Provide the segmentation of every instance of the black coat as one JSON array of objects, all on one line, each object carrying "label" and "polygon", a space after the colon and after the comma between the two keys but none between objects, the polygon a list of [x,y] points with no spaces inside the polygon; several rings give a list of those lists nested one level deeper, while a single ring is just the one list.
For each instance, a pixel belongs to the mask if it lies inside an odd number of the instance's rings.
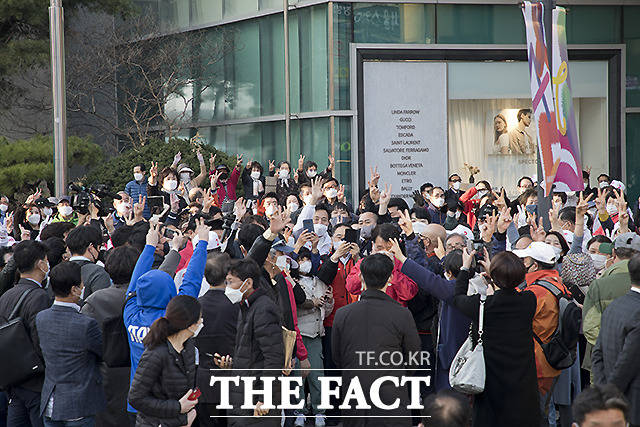
[{"label": "black coat", "polygon": [[238,317],[240,308],[238,304],[232,304],[225,294],[224,289],[212,288],[199,298],[202,309],[203,327],[195,339],[199,354],[198,378],[197,383],[202,393],[199,402],[206,403],[218,403],[220,399],[218,389],[210,387],[209,383],[212,373],[211,369],[215,369],[215,376],[225,372],[218,369],[213,360],[213,356],[216,352],[222,356],[233,355],[235,342]]},{"label": "black coat", "polygon": [[136,426],[182,426],[187,425],[187,414],[181,414],[179,399],[183,397],[188,390],[194,388],[196,371],[195,362],[195,348],[192,338],[185,342],[182,352],[178,353],[168,341],[152,349],[147,348],[142,355],[133,379],[129,393],[129,404],[138,411]]},{"label": "black coat", "polygon": [[629,420],[632,425],[640,425],[640,368],[638,364],[638,356],[640,352],[640,293],[631,289],[628,293],[614,300],[606,309],[603,314],[600,333],[592,354],[592,370],[596,384],[614,384],[620,391],[624,393],[630,403]]},{"label": "black coat", "polygon": [[[233,357],[234,374],[242,376],[281,376],[280,370],[284,367],[284,349],[280,310],[263,288],[258,288],[248,298],[240,303],[241,310],[238,319],[235,349]],[[229,422],[233,425],[252,425],[279,426],[281,421],[277,418],[232,418]],[[241,388],[231,387],[230,402],[234,409],[230,412],[235,415],[250,415],[254,411],[238,409],[244,403],[244,396]],[[280,392],[277,380],[273,384],[273,394],[274,404],[277,405]],[[260,380],[257,380],[253,390],[265,388]],[[271,410],[267,415],[278,415],[281,411]],[[265,369],[273,369],[270,371],[262,371]],[[260,399],[254,399],[254,404]]]},{"label": "black coat", "polygon": [[[332,326],[332,355],[337,368],[343,369],[343,382],[341,390],[343,397],[351,380],[357,376],[367,397],[372,382],[377,378],[388,375],[396,377],[408,374],[413,367],[404,365],[388,367],[395,369],[405,368],[407,371],[384,371],[375,367],[381,363],[390,363],[383,356],[383,352],[402,354],[402,360],[408,363],[411,359],[410,354],[421,351],[421,342],[411,312],[383,292],[376,290],[365,290],[362,294],[360,300],[337,310]],[[392,402],[399,397],[401,403],[399,409],[385,411],[378,409],[359,411],[342,411],[348,415],[405,415],[410,415],[410,411],[406,409],[409,401],[408,387],[396,387],[386,381],[380,389],[381,402]],[[411,426],[411,418],[373,418],[359,417],[342,419],[345,426]],[[369,365],[362,352],[372,352],[375,356]],[[377,369],[370,371],[351,371],[353,369],[371,367]]]},{"label": "black coat", "polygon": [[[519,292],[513,290],[500,290],[486,299],[484,315],[483,343],[486,372],[485,391],[474,397],[473,426],[538,427],[540,423],[540,415],[533,338],[532,323],[537,304],[535,295],[529,291]],[[469,272],[462,269],[457,278],[453,305],[464,314],[474,320],[474,336],[477,336],[477,324],[479,316],[480,295],[467,296]]]},{"label": "black coat", "polygon": [[[6,292],[0,298],[0,317],[8,318],[20,298],[24,292],[30,289],[34,289],[27,296],[23,302],[18,312],[17,316],[22,318],[29,336],[34,346],[35,351],[38,355],[42,356],[36,326],[36,315],[40,312],[50,307],[52,302],[46,290],[41,287],[35,282],[25,278],[19,280],[17,284]],[[32,377],[17,386],[39,393],[41,392],[44,379],[44,373]]]}]

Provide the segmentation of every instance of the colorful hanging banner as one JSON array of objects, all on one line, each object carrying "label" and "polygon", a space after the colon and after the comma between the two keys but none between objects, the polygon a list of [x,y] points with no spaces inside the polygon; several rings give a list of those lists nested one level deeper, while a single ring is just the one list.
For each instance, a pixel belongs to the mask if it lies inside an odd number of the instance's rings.
[{"label": "colorful hanging banner", "polygon": [[560,154],[560,163],[554,178],[555,190],[563,192],[584,190],[581,165],[579,140],[576,128],[568,64],[566,33],[566,10],[562,7],[556,7],[553,11],[553,21],[552,44],[553,93],[555,101],[555,106],[558,134],[561,149]]},{"label": "colorful hanging banner", "polygon": [[525,1],[523,11],[526,31],[533,114],[537,126],[539,157],[542,164],[544,195],[549,195],[560,163],[561,151],[556,120],[551,78],[549,68],[543,21],[544,11],[542,3],[533,3]]}]

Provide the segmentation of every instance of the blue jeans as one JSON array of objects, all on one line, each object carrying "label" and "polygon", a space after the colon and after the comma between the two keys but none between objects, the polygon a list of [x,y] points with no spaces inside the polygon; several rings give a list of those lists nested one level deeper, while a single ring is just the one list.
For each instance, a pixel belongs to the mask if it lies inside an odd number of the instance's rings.
[{"label": "blue jeans", "polygon": [[8,393],[9,401],[7,416],[7,427],[43,427],[43,422],[40,413],[40,393],[19,387],[12,387]]},{"label": "blue jeans", "polygon": [[95,416],[85,417],[78,420],[72,421],[55,421],[50,418],[45,416],[44,419],[44,426],[47,427],[95,427]]}]

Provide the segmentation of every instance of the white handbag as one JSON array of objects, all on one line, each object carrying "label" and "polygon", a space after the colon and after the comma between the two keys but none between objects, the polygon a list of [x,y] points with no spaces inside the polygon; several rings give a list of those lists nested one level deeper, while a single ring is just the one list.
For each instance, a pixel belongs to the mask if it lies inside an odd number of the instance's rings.
[{"label": "white handbag", "polygon": [[472,338],[472,328],[470,328],[469,335],[457,353],[451,365],[449,375],[449,382],[453,389],[466,394],[478,394],[484,392],[486,373],[482,340],[483,329],[484,307],[486,295],[481,295],[480,301],[478,331],[478,341],[474,349]]}]

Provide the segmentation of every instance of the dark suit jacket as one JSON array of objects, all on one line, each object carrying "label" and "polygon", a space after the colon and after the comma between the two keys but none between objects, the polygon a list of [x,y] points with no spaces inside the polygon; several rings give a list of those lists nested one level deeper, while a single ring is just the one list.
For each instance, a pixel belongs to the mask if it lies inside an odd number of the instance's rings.
[{"label": "dark suit jacket", "polygon": [[[0,297],[0,316],[7,318],[16,305],[17,302],[26,290],[33,289],[26,297],[21,306],[17,316],[22,318],[36,353],[40,354],[40,347],[38,343],[38,336],[35,325],[36,321],[36,315],[40,312],[50,307],[52,302],[46,290],[41,287],[34,281],[27,279],[20,279],[16,285],[10,289]],[[44,378],[43,374],[40,374],[30,378],[17,386],[39,393],[41,391]]]},{"label": "dark suit jacket", "polygon": [[100,371],[100,365],[102,354],[102,336],[99,326],[94,319],[80,313],[71,307],[53,305],[52,307],[39,313],[36,318],[36,326],[40,339],[40,345],[46,364],[45,379],[41,395],[41,414],[45,411],[48,400],[53,392],[54,400],[52,420],[67,420],[95,415],[105,407],[105,399]]},{"label": "dark suit jacket", "polygon": [[[383,376],[399,377],[418,367],[415,362],[412,366],[396,365],[400,360],[410,365],[413,356],[421,350],[421,342],[411,312],[383,292],[376,290],[364,290],[359,301],[338,309],[335,314],[332,330],[332,353],[336,366],[343,369],[343,380],[342,393],[344,394],[353,377],[357,377],[365,391],[369,390],[374,380]],[[372,415],[406,416],[411,414],[406,408],[408,404],[408,387],[396,387],[387,382],[379,389],[382,402],[394,402],[398,397],[401,403],[398,410],[383,411],[374,407],[370,410],[347,411],[342,414],[363,416]],[[370,418],[343,418],[344,426],[387,425],[411,426],[411,418]],[[385,367],[396,369],[406,368],[406,371],[384,371]],[[371,368],[376,370],[366,371],[352,371],[358,368]],[[419,371],[416,376],[428,376],[427,372]],[[372,359],[368,360],[364,352],[371,352]]]},{"label": "dark suit jacket", "polygon": [[640,424],[640,366],[638,362],[640,353],[640,293],[630,290],[629,292],[613,301],[605,310],[602,317],[600,333],[592,354],[592,370],[596,384],[602,384],[611,383],[624,393],[631,405],[628,421],[632,424]]}]

